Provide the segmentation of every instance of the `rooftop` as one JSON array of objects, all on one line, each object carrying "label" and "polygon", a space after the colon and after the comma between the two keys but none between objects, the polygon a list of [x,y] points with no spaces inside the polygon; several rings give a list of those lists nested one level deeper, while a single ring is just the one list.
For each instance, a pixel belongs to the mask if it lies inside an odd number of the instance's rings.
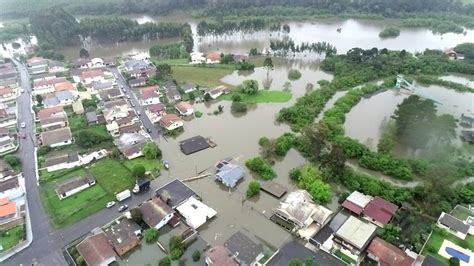
[{"label": "rooftop", "polygon": [[79,161],[79,156],[77,152],[71,152],[67,153],[63,153],[59,155],[52,156],[47,158],[45,163],[47,167],[53,166],[56,165],[63,163],[71,163]]},{"label": "rooftop", "polygon": [[119,218],[110,224],[110,226],[104,229],[105,234],[117,253],[121,256],[127,252],[133,247],[137,246],[140,242],[140,238],[136,235],[141,232],[141,227],[133,221],[126,218]]},{"label": "rooftop", "polygon": [[452,230],[466,234],[468,233],[470,226],[462,221],[451,215],[443,212],[440,216],[437,222],[447,227]]},{"label": "rooftop", "polygon": [[209,207],[194,197],[191,197],[175,209],[185,218],[188,225],[195,229],[199,228],[201,226],[206,223],[206,221],[214,217],[217,213],[215,210]]},{"label": "rooftop", "polygon": [[42,145],[49,145],[56,144],[58,143],[67,141],[72,139],[72,135],[69,127],[64,127],[66,128],[62,128],[41,133]]},{"label": "rooftop", "polygon": [[18,178],[10,178],[4,181],[0,182],[0,193],[3,192],[7,191],[11,189],[19,187],[19,185]]},{"label": "rooftop", "polygon": [[240,231],[234,234],[225,242],[224,246],[229,250],[231,254],[236,254],[237,259],[244,265],[250,265],[256,260],[257,256],[263,252],[263,248],[250,239],[250,238]]},{"label": "rooftop", "polygon": [[414,261],[414,259],[410,257],[404,252],[395,246],[385,241],[380,238],[376,237],[371,243],[368,247],[368,253],[378,258],[378,260],[382,265],[393,266],[411,266]]},{"label": "rooftop", "polygon": [[166,217],[169,214],[173,213],[173,210],[163,201],[160,198],[156,197],[143,203],[140,208],[141,209],[143,218],[142,218],[145,223],[151,227],[154,227],[159,224],[162,219]]},{"label": "rooftop", "polygon": [[94,111],[90,111],[92,112],[87,112],[86,115],[87,121],[90,123],[94,123],[98,121],[97,113]]},{"label": "rooftop", "polygon": [[56,107],[52,107],[43,109],[38,112],[37,117],[40,119],[42,119],[50,117],[55,115],[56,114],[62,113],[64,112],[64,108],[62,106],[58,106]]},{"label": "rooftop", "polygon": [[234,188],[240,180],[244,177],[245,173],[244,169],[241,166],[229,163],[226,164],[219,168],[218,172],[216,174],[216,178],[226,186],[232,188]]},{"label": "rooftop", "polygon": [[346,198],[347,199],[343,202],[342,206],[347,209],[359,215],[371,200],[373,198],[370,196],[368,196],[361,193],[357,191],[355,191]]},{"label": "rooftop", "polygon": [[82,186],[86,184],[90,184],[91,182],[95,182],[94,178],[90,176],[86,176],[82,177],[81,176],[77,176],[63,181],[63,182],[58,183],[56,186],[56,193],[59,195],[63,194],[74,189]]},{"label": "rooftop", "polygon": [[388,224],[398,209],[398,206],[379,197],[375,197],[370,202],[365,208],[363,212],[364,214],[365,215],[378,222],[382,224]]},{"label": "rooftop", "polygon": [[177,109],[181,112],[183,113],[188,112],[186,111],[193,108],[191,104],[187,102],[180,102],[176,104],[175,107]]},{"label": "rooftop", "polygon": [[275,209],[275,213],[291,221],[301,227],[307,226],[313,222],[312,217],[318,207],[313,201],[311,195],[307,191],[303,190],[298,190],[288,194],[285,200],[281,202],[279,206]]},{"label": "rooftop", "polygon": [[186,200],[192,197],[197,195],[193,190],[178,179],[174,179],[174,180],[166,184],[157,190],[155,191],[156,195],[162,199],[170,206],[174,209],[181,204]]},{"label": "rooftop", "polygon": [[17,207],[15,202],[11,202],[6,198],[2,198],[4,199],[0,199],[0,218],[7,217],[16,214],[17,210]]},{"label": "rooftop", "polygon": [[86,237],[82,242],[77,245],[77,250],[82,257],[84,258],[85,262],[89,265],[101,265],[108,262],[111,258],[115,258],[115,253],[110,245],[108,240],[104,233],[100,233],[95,235]]},{"label": "rooftop", "polygon": [[280,198],[287,192],[287,188],[273,181],[266,181],[261,185],[261,189],[266,192],[278,198]]},{"label": "rooftop", "polygon": [[238,266],[239,264],[235,261],[233,257],[227,250],[224,246],[215,246],[211,248],[206,252],[206,262],[213,266]]},{"label": "rooftop", "polygon": [[358,249],[363,250],[368,244],[374,235],[376,230],[376,226],[362,221],[352,216],[350,216],[341,227],[337,230],[335,235],[345,241],[349,243]]},{"label": "rooftop", "polygon": [[[210,147],[207,141],[204,137],[200,136],[196,136],[182,141],[180,141],[180,147],[182,152],[186,155],[187,155],[206,149]],[[168,116],[164,116],[160,121],[160,122],[167,117]]]}]

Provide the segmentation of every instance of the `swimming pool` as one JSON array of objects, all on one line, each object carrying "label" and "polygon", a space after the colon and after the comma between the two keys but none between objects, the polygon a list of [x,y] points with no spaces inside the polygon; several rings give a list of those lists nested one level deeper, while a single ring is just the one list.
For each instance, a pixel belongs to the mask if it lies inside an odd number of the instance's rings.
[{"label": "swimming pool", "polygon": [[448,254],[459,259],[459,260],[464,262],[469,264],[470,256],[466,254],[451,247],[446,247],[445,249]]}]

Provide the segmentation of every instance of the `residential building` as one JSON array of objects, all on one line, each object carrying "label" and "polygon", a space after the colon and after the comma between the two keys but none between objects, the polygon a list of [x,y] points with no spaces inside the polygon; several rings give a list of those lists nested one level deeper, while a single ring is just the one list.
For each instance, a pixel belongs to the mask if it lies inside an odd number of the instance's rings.
[{"label": "residential building", "polygon": [[364,209],[369,203],[372,199],[372,197],[367,195],[365,195],[357,191],[353,191],[346,199],[343,203],[342,206],[353,213],[357,215],[361,215]]},{"label": "residential building", "polygon": [[48,72],[48,60],[44,58],[40,57],[34,57],[27,60],[28,72],[32,75],[44,73]]},{"label": "residential building", "polygon": [[184,126],[184,121],[180,118],[174,114],[165,114],[159,121],[160,125],[169,131],[174,130],[176,129]]},{"label": "residential building", "polygon": [[179,145],[182,152],[186,155],[187,155],[206,149],[210,147],[208,140],[203,137],[199,135],[179,142]]},{"label": "residential building", "polygon": [[351,215],[347,210],[343,209],[333,216],[331,220],[324,226],[314,235],[309,239],[309,243],[315,246],[316,248],[321,249],[329,253],[332,248],[333,239],[333,235],[345,222]]},{"label": "residential building", "polygon": [[74,63],[74,65],[76,68],[85,69],[90,68],[92,65],[91,61],[88,59],[82,58],[77,59]]},{"label": "residential building", "polygon": [[447,213],[443,212],[442,212],[437,222],[437,226],[443,229],[445,229],[450,233],[464,240],[467,236],[469,232],[470,228],[470,225],[463,221]]},{"label": "residential building", "polygon": [[4,128],[13,126],[17,124],[16,108],[10,108],[6,105],[4,103],[0,103],[0,128]]},{"label": "residential building", "polygon": [[363,218],[367,220],[380,227],[382,227],[387,224],[392,220],[395,215],[396,211],[398,210],[398,206],[379,197],[374,197],[366,206],[363,211]]},{"label": "residential building", "polygon": [[103,233],[98,234],[86,237],[85,239],[76,246],[76,248],[79,253],[84,259],[87,265],[102,266],[107,266],[112,263],[116,261],[116,255],[105,234]]},{"label": "residential building", "polygon": [[156,90],[157,88],[153,86],[151,87],[146,87],[141,89],[140,92],[141,93],[140,98],[140,102],[141,104],[146,106],[147,105],[159,104],[160,102],[160,95]]},{"label": "residential building", "polygon": [[238,63],[240,63],[247,62],[249,58],[249,56],[248,55],[240,54],[234,54],[233,57],[234,61]]},{"label": "residential building", "polygon": [[6,80],[0,80],[0,88],[10,87],[14,88],[18,88],[18,86],[19,84],[17,79],[8,79]]},{"label": "residential building", "polygon": [[205,93],[205,95],[209,95],[210,98],[214,100],[216,99],[223,94],[227,94],[229,90],[228,88],[222,85],[219,86],[212,89],[207,90]]},{"label": "residential building", "polygon": [[364,256],[364,252],[374,236],[376,232],[377,227],[370,223],[366,223],[353,216],[350,216],[339,229],[335,232],[333,240],[333,247],[358,262],[362,260]]},{"label": "residential building", "polygon": [[91,66],[90,64],[90,68],[100,68],[105,66],[103,59],[99,58],[93,58],[90,60]]},{"label": "residential building", "polygon": [[187,200],[192,197],[198,198],[197,194],[188,186],[178,179],[175,179],[157,189],[155,193],[157,197],[161,199],[169,206],[173,209],[175,209]]},{"label": "residential building", "polygon": [[41,133],[40,137],[41,141],[41,145],[46,146],[57,147],[72,144],[72,140],[73,142],[71,131],[69,127],[64,127],[66,128],[62,128],[54,130],[43,132]]},{"label": "residential building", "polygon": [[68,120],[67,116],[63,111],[62,113],[58,113],[57,115],[40,119],[39,119],[42,130],[45,131],[52,130],[65,127],[68,126]]},{"label": "residential building", "polygon": [[126,158],[130,160],[139,157],[143,155],[142,151],[145,144],[148,140],[148,139],[141,134],[139,133],[125,133],[115,140],[114,141],[114,142],[117,147]]},{"label": "residential building", "polygon": [[186,84],[182,86],[181,85],[181,90],[182,88],[183,92],[187,94],[188,93],[195,92],[193,91],[197,90],[197,86],[194,84]]},{"label": "residential building", "polygon": [[106,124],[106,128],[108,132],[111,136],[115,138],[120,136],[120,129],[116,121],[112,121],[111,123]]},{"label": "residential building", "polygon": [[109,123],[116,120],[130,116],[129,115],[129,113],[130,109],[128,105],[121,105],[119,106],[113,106],[109,108],[104,109],[103,112],[105,120]]},{"label": "residential building", "polygon": [[78,176],[63,181],[57,184],[55,190],[60,200],[64,199],[79,192],[88,188],[92,186],[96,183],[94,178],[90,176]]},{"label": "residential building", "polygon": [[33,82],[33,94],[36,95],[40,94],[41,95],[52,93],[54,93],[56,84],[62,83],[68,81],[63,77],[60,77],[56,78],[38,80]]},{"label": "residential building", "polygon": [[138,237],[141,233],[141,227],[133,221],[124,217],[122,217],[117,219],[112,222],[105,228],[104,227],[104,232],[116,253],[121,257],[123,256],[131,250],[140,245],[140,238]]},{"label": "residential building", "polygon": [[251,239],[246,235],[240,231],[234,234],[225,242],[224,247],[232,254],[234,254],[235,258],[240,265],[256,265],[256,262],[263,257],[263,248],[257,244]]},{"label": "residential building", "polygon": [[98,98],[103,101],[107,101],[123,97],[122,91],[120,89],[116,88],[112,88],[112,89],[103,90],[98,93]]},{"label": "residential building", "polygon": [[217,212],[213,209],[209,207],[194,197],[191,197],[177,207],[176,209],[180,215],[184,217],[186,221],[186,223],[194,229],[197,229],[203,225],[209,220],[216,216]]},{"label": "residential building", "polygon": [[412,266],[415,260],[397,247],[389,243],[378,237],[376,237],[370,244],[367,249],[368,257],[374,260],[380,264],[378,265],[395,266]]},{"label": "residential building", "polygon": [[218,52],[211,52],[206,55],[206,63],[209,64],[215,64],[219,63],[221,58],[221,54]]},{"label": "residential building", "polygon": [[58,155],[50,156],[46,159],[45,166],[46,164],[46,171],[51,172],[63,169],[68,169],[76,167],[81,165],[81,164],[78,153],[76,152],[70,152],[68,153],[63,153]]},{"label": "residential building", "polygon": [[181,96],[177,88],[169,87],[166,92],[166,96],[169,102],[172,103],[176,102],[181,100]]},{"label": "residential building", "polygon": [[124,64],[127,70],[142,69],[146,69],[150,67],[150,64],[148,60],[137,59],[133,58],[125,58],[124,60]]},{"label": "residential building", "polygon": [[92,112],[87,112],[86,114],[86,118],[89,125],[99,124],[99,119],[98,121],[97,113],[94,111],[90,111]]},{"label": "residential building", "polygon": [[160,121],[161,118],[165,115],[166,115],[166,108],[164,104],[159,103],[157,104],[148,105],[144,107],[145,111],[146,114],[152,123],[156,123]]},{"label": "residential building", "polygon": [[5,154],[13,151],[16,149],[15,140],[15,139],[10,136],[2,136],[4,137],[0,137],[0,154],[4,155]]},{"label": "residential building", "polygon": [[143,131],[141,125],[141,123],[137,122],[136,123],[129,125],[119,127],[119,134],[122,135],[128,133],[139,133]]},{"label": "residential building", "polygon": [[181,114],[179,115],[185,116],[189,116],[193,114],[194,112],[193,108],[191,104],[187,102],[180,102],[175,105],[175,109]]},{"label": "residential building", "polygon": [[0,101],[5,103],[6,102],[12,101],[16,99],[17,93],[17,89],[15,89],[11,87],[6,87],[4,88],[0,88]]},{"label": "residential building", "polygon": [[234,255],[229,253],[229,251],[223,246],[212,246],[205,254],[205,259],[206,265],[211,266],[240,266],[234,258]]},{"label": "residential building", "polygon": [[157,68],[149,66],[151,67],[144,68],[140,68],[129,70],[127,71],[128,75],[129,75],[134,78],[144,77],[147,78],[152,76],[156,74],[156,69]]},{"label": "residential building", "polygon": [[24,183],[24,179],[21,175],[21,174],[16,172],[12,172],[8,177],[4,177],[4,178],[0,180],[0,198],[6,198],[12,201],[19,203],[19,205],[23,205],[24,203],[25,188]]},{"label": "residential building", "polygon": [[55,91],[56,93],[64,91],[69,91],[75,94],[77,94],[77,91],[75,87],[71,82],[67,81],[64,81],[66,82],[63,82],[55,84]]},{"label": "residential building", "polygon": [[105,81],[104,77],[104,73],[102,70],[98,69],[94,69],[92,70],[84,71],[80,76],[80,80],[78,81],[74,80],[77,82],[80,82],[84,84],[85,85],[89,85],[93,82],[95,81],[98,82],[103,82]]},{"label": "residential building", "polygon": [[113,100],[106,102],[99,102],[98,106],[100,107],[98,108],[109,109],[117,107],[124,108],[128,108],[128,104],[126,100],[121,98],[118,99],[114,100]]},{"label": "residential building", "polygon": [[190,64],[201,64],[206,63],[206,57],[204,57],[204,54],[200,52],[193,52],[190,54],[191,60]]},{"label": "residential building", "polygon": [[155,197],[143,203],[140,207],[142,214],[142,218],[145,223],[151,228],[159,229],[168,223],[174,215],[174,211],[163,201],[159,197]]},{"label": "residential building", "polygon": [[84,110],[85,112],[82,102],[83,101],[79,98],[75,100],[72,104],[73,111],[74,113],[79,115],[84,113]]},{"label": "residential building", "polygon": [[87,90],[92,93],[97,93],[103,90],[105,90],[112,89],[114,85],[113,86],[113,82],[107,81],[102,82],[100,81],[93,81],[91,84],[91,85]]},{"label": "residential building", "polygon": [[67,71],[66,65],[63,63],[58,61],[52,60],[50,60],[49,63],[49,72],[52,73],[58,73]]},{"label": "residential building", "polygon": [[145,86],[146,84],[147,78],[143,77],[139,77],[141,78],[132,79],[128,81],[129,85],[132,87],[136,87]]},{"label": "residential building", "polygon": [[20,218],[21,219],[16,203],[11,201],[7,198],[0,198],[0,226],[11,222],[16,219]]},{"label": "residential building", "polygon": [[230,188],[235,188],[239,181],[240,182],[244,177],[245,173],[244,169],[240,166],[235,164],[230,163],[226,161],[221,161],[220,163],[221,167],[218,167],[215,178],[224,185]]},{"label": "residential building", "polygon": [[51,107],[60,106],[72,105],[76,98],[76,96],[70,91],[61,91],[45,97],[48,97],[43,100],[43,105],[47,108]]},{"label": "residential building", "polygon": [[62,116],[67,117],[67,115],[64,110],[63,106],[58,106],[56,107],[46,108],[39,110],[36,116],[36,118],[39,122],[40,121],[43,119],[49,118],[51,117]]}]

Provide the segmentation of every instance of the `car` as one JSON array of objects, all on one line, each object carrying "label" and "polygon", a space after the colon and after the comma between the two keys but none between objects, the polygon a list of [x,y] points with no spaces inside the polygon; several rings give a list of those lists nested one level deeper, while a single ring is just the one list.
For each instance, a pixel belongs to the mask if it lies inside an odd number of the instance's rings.
[{"label": "car", "polygon": [[141,113],[138,109],[137,111],[137,115],[139,115],[140,117]]},{"label": "car", "polygon": [[107,203],[106,206],[108,208],[114,207],[113,206],[117,203],[115,201],[111,201]]},{"label": "car", "polygon": [[24,133],[19,134],[21,135],[21,138],[26,139],[26,134]]},{"label": "car", "polygon": [[149,128],[146,128],[146,130],[149,134],[150,133],[153,131]]},{"label": "car", "polygon": [[130,95],[125,96],[128,98],[126,99],[131,99]]},{"label": "car", "polygon": [[135,107],[135,104],[132,102],[130,102],[131,106],[134,107]]},{"label": "car", "polygon": [[127,208],[128,210],[128,205],[123,205],[118,208],[118,212],[122,212],[126,210]]},{"label": "car", "polygon": [[25,92],[24,89],[21,89],[21,93],[24,93]]},{"label": "car", "polygon": [[26,123],[24,122],[21,123],[21,128],[25,128],[26,127]]}]

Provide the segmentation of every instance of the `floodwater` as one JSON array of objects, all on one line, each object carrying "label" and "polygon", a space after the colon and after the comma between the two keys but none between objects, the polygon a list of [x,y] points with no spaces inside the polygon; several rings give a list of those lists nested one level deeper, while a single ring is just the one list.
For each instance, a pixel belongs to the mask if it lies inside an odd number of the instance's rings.
[{"label": "floodwater", "polygon": [[458,83],[465,85],[469,87],[474,88],[474,76],[465,74],[464,74],[453,73],[448,75],[440,77],[441,79]]},{"label": "floodwater", "polygon": [[[410,95],[402,93],[395,90],[387,90],[368,99],[363,98],[346,116],[344,127],[346,135],[357,140],[375,150],[379,140],[384,122],[388,120],[393,114],[396,108],[403,100]],[[437,105],[438,114],[450,114],[457,118],[463,113],[474,111],[474,93],[463,93],[459,92],[435,85],[429,86],[417,85],[423,93],[432,97],[443,104]]]}]

